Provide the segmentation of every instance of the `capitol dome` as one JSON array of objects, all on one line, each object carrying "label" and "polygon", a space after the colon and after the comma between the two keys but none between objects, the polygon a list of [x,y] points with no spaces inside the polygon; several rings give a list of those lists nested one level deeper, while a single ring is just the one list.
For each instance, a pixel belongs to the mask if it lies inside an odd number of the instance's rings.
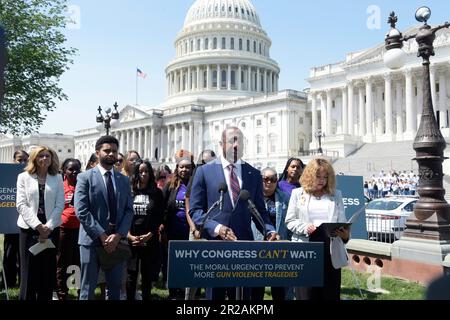
[{"label": "capitol dome", "polygon": [[248,0],[197,0],[190,8],[187,14],[184,25],[186,27],[197,23],[201,23],[213,19],[232,19],[243,20],[261,27],[259,17],[253,4]]},{"label": "capitol dome", "polygon": [[200,101],[213,104],[277,92],[280,69],[276,61],[270,58],[270,50],[272,42],[262,27],[258,13],[250,0],[198,0],[193,3],[186,16],[183,27],[175,39],[175,57],[169,64],[166,69],[168,96],[164,106],[168,108],[188,104],[193,101]]}]

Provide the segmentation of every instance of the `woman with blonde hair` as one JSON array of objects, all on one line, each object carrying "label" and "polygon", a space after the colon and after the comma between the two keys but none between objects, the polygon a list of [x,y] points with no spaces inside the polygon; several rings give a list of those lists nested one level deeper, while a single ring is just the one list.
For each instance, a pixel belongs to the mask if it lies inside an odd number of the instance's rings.
[{"label": "woman with blonde hair", "polygon": [[21,267],[20,300],[52,300],[52,295],[56,282],[56,248],[48,248],[34,255],[28,249],[38,243],[47,243],[49,239],[57,248],[62,213],[64,206],[64,187],[62,177],[59,173],[59,161],[56,153],[51,149],[43,146],[39,146],[32,150],[26,170],[17,177],[17,195],[16,204],[19,215],[17,224],[20,228],[20,255]]},{"label": "woman with blonde hair", "polygon": [[341,191],[336,190],[336,179],[334,170],[330,162],[323,158],[317,158],[310,161],[304,170],[300,180],[302,187],[293,190],[285,220],[288,229],[293,232],[292,241],[307,242],[324,242],[324,286],[311,288],[296,287],[296,300],[340,300],[341,275],[341,267],[347,265],[347,259],[344,242],[349,241],[349,230],[344,228],[334,230],[330,237],[323,228],[319,228],[322,223],[333,222],[346,222]]}]

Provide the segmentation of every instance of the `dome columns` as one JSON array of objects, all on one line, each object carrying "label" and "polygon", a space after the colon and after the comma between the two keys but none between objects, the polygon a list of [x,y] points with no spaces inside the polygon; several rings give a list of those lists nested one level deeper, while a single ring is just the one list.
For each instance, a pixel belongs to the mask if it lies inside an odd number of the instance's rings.
[{"label": "dome columns", "polygon": [[221,64],[194,65],[175,69],[168,71],[167,81],[167,85],[169,96],[194,92],[205,91],[242,91],[263,93],[268,94],[278,91],[278,72],[272,69],[256,66],[241,64]]}]

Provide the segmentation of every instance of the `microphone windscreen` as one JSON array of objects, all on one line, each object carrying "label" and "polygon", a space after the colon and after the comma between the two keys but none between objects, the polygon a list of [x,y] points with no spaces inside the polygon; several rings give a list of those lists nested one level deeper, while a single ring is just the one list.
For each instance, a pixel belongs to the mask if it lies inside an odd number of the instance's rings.
[{"label": "microphone windscreen", "polygon": [[225,192],[223,193],[227,192],[227,184],[223,183],[222,182],[219,186],[219,192]]},{"label": "microphone windscreen", "polygon": [[240,195],[239,193],[239,198],[244,201],[247,201],[250,197],[250,193],[246,190],[241,190]]}]

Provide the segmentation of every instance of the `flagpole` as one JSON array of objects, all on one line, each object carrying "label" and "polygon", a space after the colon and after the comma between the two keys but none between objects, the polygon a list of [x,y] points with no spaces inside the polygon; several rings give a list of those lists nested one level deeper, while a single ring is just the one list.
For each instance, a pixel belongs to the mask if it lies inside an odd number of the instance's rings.
[{"label": "flagpole", "polygon": [[136,107],[138,104],[138,74],[137,70],[138,68],[136,67],[135,75],[136,77]]}]

